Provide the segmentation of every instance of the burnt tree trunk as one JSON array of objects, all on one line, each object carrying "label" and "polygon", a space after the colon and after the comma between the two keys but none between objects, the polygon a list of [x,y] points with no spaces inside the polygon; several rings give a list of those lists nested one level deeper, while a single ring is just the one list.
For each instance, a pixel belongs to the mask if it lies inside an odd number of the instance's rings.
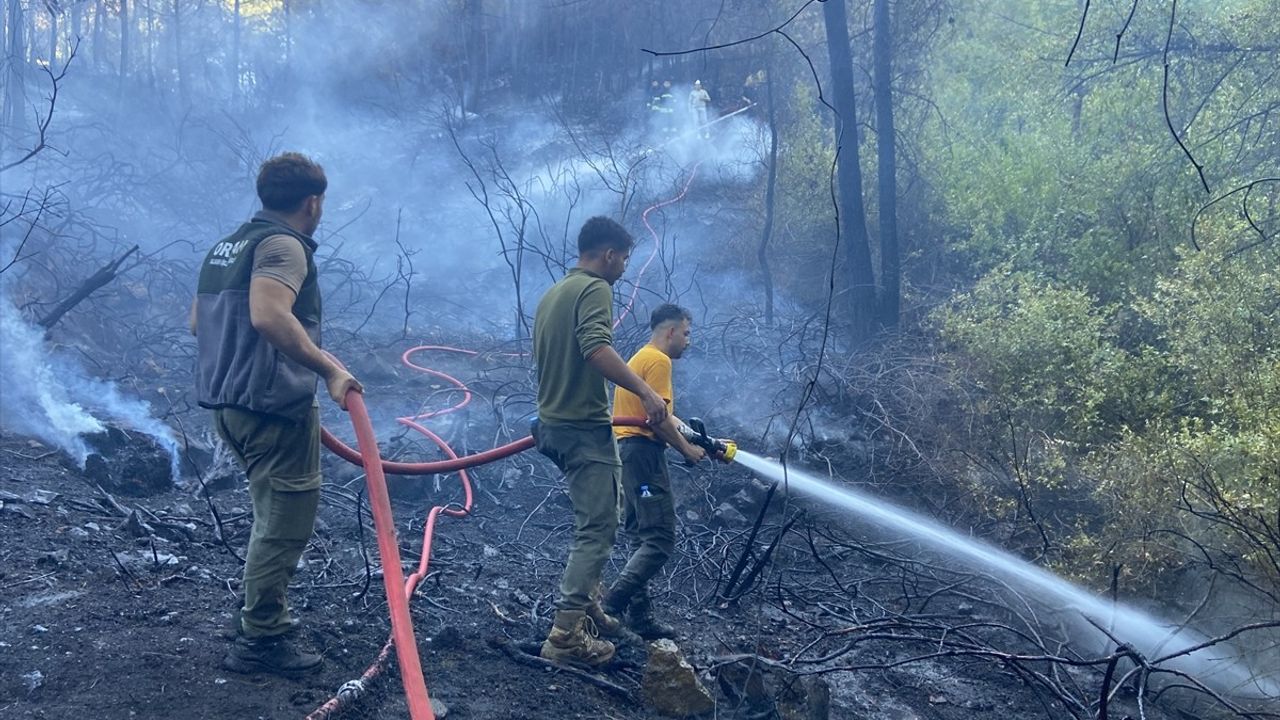
[{"label": "burnt tree trunk", "polygon": [[84,7],[83,3],[77,2],[71,5],[71,38],[73,43],[79,40],[82,33],[83,15]]},{"label": "burnt tree trunk", "polygon": [[832,79],[831,93],[837,115],[834,124],[837,154],[837,172],[841,230],[845,244],[848,320],[854,340],[862,340],[871,336],[876,312],[876,289],[870,254],[862,192],[862,177],[858,142],[856,104],[850,43],[844,0],[827,0],[824,4],[824,22]]},{"label": "burnt tree trunk", "polygon": [[4,92],[4,117],[0,119],[17,134],[21,134],[26,127],[25,74],[26,63],[24,43],[25,22],[21,1],[11,0],[6,8],[7,14],[6,63],[7,75]]},{"label": "burnt tree trunk", "polygon": [[129,5],[128,0],[120,0],[120,53],[119,76],[122,83],[130,71],[130,26]]},{"label": "burnt tree trunk", "polygon": [[234,0],[233,7],[233,42],[231,64],[231,78],[233,98],[238,101],[240,97],[241,87],[240,79],[241,61],[241,39],[242,25],[241,0]]},{"label": "burnt tree trunk", "polygon": [[106,61],[106,57],[104,44],[103,17],[105,10],[102,0],[96,0],[94,8],[93,29],[93,62],[95,69],[101,69]]},{"label": "burnt tree trunk", "polygon": [[881,269],[880,277],[882,290],[879,306],[879,324],[885,328],[894,328],[898,325],[900,313],[900,258],[897,234],[896,211],[896,155],[892,84],[892,58],[893,38],[889,0],[874,0],[873,73],[874,77],[877,139],[880,253]]},{"label": "burnt tree trunk", "polygon": [[179,97],[184,108],[189,104],[188,84],[186,75],[184,71],[184,58],[182,17],[180,0],[173,0],[172,5],[173,15],[171,23],[171,28],[173,36],[174,60],[174,70],[177,77]]},{"label": "burnt tree trunk", "polygon": [[767,182],[766,187],[764,227],[757,255],[761,270],[765,294],[765,321],[767,326],[772,326],[774,317],[774,288],[768,256],[768,250],[772,235],[775,216],[776,181],[777,175],[778,135],[773,85],[774,79],[774,68],[771,62],[766,65],[766,96],[770,141]]},{"label": "burnt tree trunk", "polygon": [[58,61],[59,16],[55,4],[46,4],[46,8],[48,12],[49,18],[48,63],[51,68],[56,66]]}]

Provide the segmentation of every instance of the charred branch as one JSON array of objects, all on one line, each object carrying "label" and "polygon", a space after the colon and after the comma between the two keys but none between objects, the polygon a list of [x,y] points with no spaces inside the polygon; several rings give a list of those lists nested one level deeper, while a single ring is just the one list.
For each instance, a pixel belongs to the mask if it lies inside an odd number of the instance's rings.
[{"label": "charred branch", "polygon": [[52,328],[65,314],[96,291],[116,278],[120,267],[129,257],[139,250],[139,246],[135,245],[122,255],[102,267],[86,280],[69,296],[59,303],[49,312],[39,319],[38,324],[47,330]]}]

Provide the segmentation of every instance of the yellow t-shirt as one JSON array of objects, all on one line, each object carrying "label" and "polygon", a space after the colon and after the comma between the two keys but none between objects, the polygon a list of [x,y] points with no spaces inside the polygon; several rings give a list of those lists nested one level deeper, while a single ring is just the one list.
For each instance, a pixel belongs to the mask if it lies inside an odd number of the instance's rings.
[{"label": "yellow t-shirt", "polygon": [[[668,412],[674,414],[674,400],[671,358],[651,343],[647,343],[635,353],[628,362],[628,366],[656,392],[667,401]],[[646,415],[643,405],[637,395],[621,387],[615,387],[613,409],[614,417],[642,417]],[[641,436],[656,440],[656,435],[645,427],[615,426],[614,431],[617,438]]]}]

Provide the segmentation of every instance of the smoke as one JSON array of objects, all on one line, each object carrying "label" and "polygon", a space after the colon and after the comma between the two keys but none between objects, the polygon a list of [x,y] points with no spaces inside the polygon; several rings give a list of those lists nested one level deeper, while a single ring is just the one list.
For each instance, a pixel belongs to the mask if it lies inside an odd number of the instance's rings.
[{"label": "smoke", "polygon": [[[647,80],[599,96],[595,113],[574,113],[580,104],[549,94],[532,98],[509,72],[465,67],[457,53],[460,8],[357,1],[294,9],[287,13],[243,10],[237,75],[229,72],[232,24],[225,5],[202,6],[185,17],[188,56],[183,75],[189,97],[158,92],[134,76],[121,80],[87,51],[78,57],[60,91],[52,138],[62,152],[41,154],[6,178],[13,186],[57,186],[66,198],[65,213],[93,231],[79,233],[89,254],[120,237],[165,260],[192,262],[256,210],[253,178],[261,161],[283,150],[298,150],[317,158],[330,176],[325,216],[317,235],[327,326],[355,330],[367,337],[400,332],[404,324],[414,336],[445,330],[512,340],[526,333],[516,311],[517,299],[527,319],[542,292],[574,261],[576,230],[593,214],[621,219],[640,241],[636,255],[647,258],[651,240],[638,218],[644,208],[677,194],[697,168],[689,197],[650,216],[664,252],[642,280],[638,317],[659,301],[690,301],[700,283],[732,292],[715,296],[714,308],[729,308],[750,297],[752,283],[718,279],[745,262],[724,260],[742,219],[757,214],[754,186],[765,167],[760,158],[765,136],[755,110],[732,116],[742,105],[737,84],[701,77],[712,99],[709,128],[699,128],[687,105],[694,77],[671,73],[674,131],[657,124]],[[542,9],[514,5],[525,29],[535,27]],[[458,147],[443,127],[451,119]]]},{"label": "smoke", "polygon": [[125,397],[114,384],[90,377],[73,359],[51,353],[45,346],[42,329],[29,325],[6,296],[0,295],[0,336],[5,340],[0,346],[0,377],[5,378],[0,394],[0,430],[34,436],[65,451],[82,467],[90,451],[83,436],[104,431],[106,427],[102,418],[149,435],[170,453],[174,478],[178,477],[177,443],[170,429],[152,416],[150,406],[144,401]]}]

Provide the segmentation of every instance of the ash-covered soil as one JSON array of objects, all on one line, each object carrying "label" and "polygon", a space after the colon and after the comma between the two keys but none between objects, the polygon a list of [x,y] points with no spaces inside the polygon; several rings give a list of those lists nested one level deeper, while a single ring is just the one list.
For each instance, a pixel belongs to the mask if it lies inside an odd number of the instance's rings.
[{"label": "ash-covered soil", "polygon": [[[325,452],[326,482],[317,530],[290,593],[302,640],[325,655],[323,671],[300,680],[229,674],[219,664],[231,641],[243,548],[251,519],[243,478],[207,451],[202,413],[194,412],[182,425],[209,496],[192,476],[159,493],[149,487],[130,494],[109,489],[153,451],[145,439],[129,436],[84,471],[58,452],[24,436],[0,437],[0,718],[302,718],[369,666],[388,635],[389,625],[362,474]],[[681,524],[680,549],[655,588],[658,609],[681,630],[679,644],[717,700],[711,717],[919,719],[1070,717],[1026,672],[981,656],[945,653],[912,663],[897,660],[930,653],[919,644],[893,642],[890,621],[928,618],[937,625],[974,625],[999,616],[997,603],[962,584],[932,586],[895,556],[897,545],[862,545],[827,511],[773,498],[733,588],[728,586],[767,493],[739,467],[705,465],[692,470],[673,464]],[[597,681],[523,661],[519,651],[535,651],[550,625],[554,595],[570,537],[571,510],[553,467],[533,452],[474,471],[475,507],[470,518],[441,518],[429,575],[413,598],[412,609],[428,689],[454,719],[611,718],[622,720],[656,717],[639,690],[646,650],[629,642]],[[429,506],[461,499],[457,477],[389,478],[406,572],[416,565]],[[488,408],[433,421],[462,454],[510,439],[525,428],[501,429]],[[395,667],[344,718],[402,718],[408,715]],[[400,459],[439,458],[424,445],[387,430],[383,448]],[[390,384],[369,387],[368,400],[375,409],[407,389]],[[1098,687],[1097,672],[1054,673],[1065,686]],[[752,569],[791,519],[767,566],[752,577]],[[327,423],[349,437],[344,416],[327,408]],[[605,577],[613,578],[625,556],[621,542]],[[417,379],[408,390],[430,392],[431,384]],[[858,669],[833,672],[842,663]]]}]

